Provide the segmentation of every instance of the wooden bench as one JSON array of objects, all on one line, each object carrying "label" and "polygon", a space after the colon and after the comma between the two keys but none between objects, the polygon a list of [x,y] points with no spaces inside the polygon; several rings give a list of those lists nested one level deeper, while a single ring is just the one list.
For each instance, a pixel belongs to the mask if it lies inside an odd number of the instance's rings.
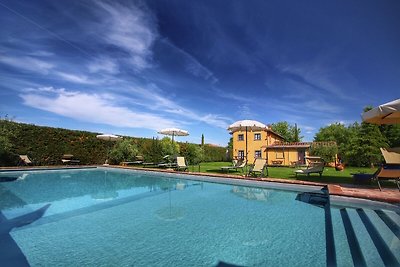
[{"label": "wooden bench", "polygon": [[282,160],[275,160],[271,161],[272,163],[272,165],[277,166],[281,166],[283,162]]}]

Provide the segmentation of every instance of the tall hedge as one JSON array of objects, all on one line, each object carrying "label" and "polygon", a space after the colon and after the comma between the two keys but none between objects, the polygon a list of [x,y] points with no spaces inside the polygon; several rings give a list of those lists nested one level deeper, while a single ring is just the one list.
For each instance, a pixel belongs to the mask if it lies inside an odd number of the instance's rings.
[{"label": "tall hedge", "polygon": [[[97,133],[39,126],[30,124],[18,123],[8,120],[0,119],[1,138],[4,139],[0,144],[7,144],[7,155],[0,154],[0,166],[9,166],[17,164],[18,154],[26,154],[34,161],[35,165],[48,165],[61,164],[62,154],[73,154],[75,158],[79,159],[82,164],[100,164],[104,163],[107,156],[114,143],[102,140],[96,138]],[[152,151],[155,147],[154,144],[159,142],[150,138],[138,138],[126,137],[123,139],[130,139],[138,149],[138,155],[149,156],[155,154],[162,157],[160,148]],[[225,160],[225,148],[204,145],[204,161],[221,161]],[[180,147],[184,143],[179,143]]]}]

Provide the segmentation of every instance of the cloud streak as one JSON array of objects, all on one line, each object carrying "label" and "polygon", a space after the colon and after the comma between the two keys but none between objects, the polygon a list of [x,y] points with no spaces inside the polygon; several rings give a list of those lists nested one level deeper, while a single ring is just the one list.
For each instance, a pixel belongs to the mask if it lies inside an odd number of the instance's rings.
[{"label": "cloud streak", "polygon": [[118,127],[143,128],[155,130],[166,127],[171,127],[177,124],[174,120],[169,119],[159,115],[136,111],[122,106],[118,106],[113,103],[108,96],[78,92],[68,91],[62,88],[58,89],[51,87],[40,88],[34,93],[30,93],[19,95],[23,100],[25,105],[81,121],[95,123],[112,125]]},{"label": "cloud streak", "polygon": [[52,70],[55,66],[52,64],[45,61],[40,60],[33,57],[26,56],[22,57],[8,56],[1,56],[0,58],[0,62],[7,65],[20,69],[42,74],[48,74],[50,70]]},{"label": "cloud streak", "polygon": [[152,55],[152,51],[151,49],[155,40],[158,35],[154,25],[153,18],[150,13],[144,11],[133,5],[123,6],[117,3],[108,3],[96,1],[98,8],[96,12],[102,21],[97,29],[101,29],[100,36],[110,45],[117,47],[128,54],[128,62],[138,71],[151,67]]},{"label": "cloud streak", "polygon": [[216,114],[207,114],[201,115],[189,109],[183,107],[163,96],[154,92],[150,95],[147,90],[142,88],[130,88],[130,92],[135,92],[135,99],[107,93],[91,93],[67,90],[63,88],[57,88],[51,87],[28,88],[20,96],[23,100],[24,105],[54,113],[63,116],[86,122],[106,124],[119,127],[142,128],[157,130],[168,127],[174,127],[192,124],[196,122],[201,122],[215,127],[226,128],[230,119],[224,116]]}]

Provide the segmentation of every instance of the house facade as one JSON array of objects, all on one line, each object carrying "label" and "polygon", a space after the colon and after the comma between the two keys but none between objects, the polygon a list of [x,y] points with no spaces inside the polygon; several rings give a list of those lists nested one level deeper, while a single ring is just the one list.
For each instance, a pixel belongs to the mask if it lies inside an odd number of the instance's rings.
[{"label": "house facade", "polygon": [[[249,129],[247,132],[243,130],[239,130],[231,132],[233,139],[233,158],[240,159],[246,159],[247,154],[247,160],[249,164],[253,163],[256,158],[261,158],[266,159],[268,165],[283,166],[292,166],[298,164],[306,164],[306,157],[308,157],[310,153],[310,149],[312,145],[333,145],[333,142],[296,142],[292,143],[284,142],[284,138],[270,129],[268,126],[266,129],[253,131]],[[246,145],[247,147],[247,153],[246,152]]]},{"label": "house facade", "polygon": [[[246,159],[246,153],[247,155],[247,163],[253,163],[255,158],[268,158],[264,147],[266,147],[277,142],[283,142],[284,138],[278,134],[274,132],[269,128],[266,129],[253,131],[251,130],[246,131],[244,130],[239,130],[231,132],[233,140],[233,149],[232,153],[234,158],[242,159]],[[247,154],[246,151],[246,142],[247,144]]]}]

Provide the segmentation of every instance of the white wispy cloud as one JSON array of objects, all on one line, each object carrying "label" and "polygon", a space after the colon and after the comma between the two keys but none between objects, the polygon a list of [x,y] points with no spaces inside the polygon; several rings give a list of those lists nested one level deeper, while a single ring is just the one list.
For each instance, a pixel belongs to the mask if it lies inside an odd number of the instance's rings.
[{"label": "white wispy cloud", "polygon": [[33,57],[25,56],[21,57],[13,56],[6,56],[2,55],[1,57],[0,55],[0,62],[4,64],[6,64],[19,69],[31,71],[37,73],[44,74],[48,74],[50,70],[52,70],[55,66],[52,64],[42,60],[37,59]]},{"label": "white wispy cloud", "polygon": [[[357,86],[354,78],[339,67],[332,67],[322,59],[316,58],[315,60],[308,62],[299,63],[291,64],[279,64],[275,67],[283,73],[297,76],[302,79],[307,83],[324,91],[325,94],[329,94],[333,96],[337,97],[343,100],[354,100],[354,98],[350,97],[350,92],[346,91],[346,88]],[[339,85],[338,81],[342,81]]]},{"label": "white wispy cloud", "polygon": [[133,5],[124,5],[110,2],[108,3],[96,1],[98,8],[97,12],[102,21],[98,29],[101,29],[100,36],[108,43],[119,48],[124,51],[129,55],[128,60],[135,69],[139,71],[151,66],[152,56],[152,46],[157,36],[156,26],[155,25],[153,16],[149,13]]},{"label": "white wispy cloud", "polygon": [[[23,100],[25,105],[57,114],[63,116],[85,122],[106,124],[118,127],[144,128],[148,129],[157,130],[161,128],[177,126],[177,122],[171,119],[152,113],[141,112],[122,106],[117,106],[114,101],[110,101],[110,97],[99,94],[92,94],[80,92],[74,92],[68,91],[62,88],[59,89],[51,87],[43,87],[31,93],[21,94],[20,96]],[[51,95],[42,93],[52,93]]]},{"label": "white wispy cloud", "polygon": [[59,77],[68,82],[76,83],[81,84],[87,84],[91,85],[99,83],[101,81],[92,79],[85,75],[79,75],[65,72],[59,71],[57,71],[53,73],[59,76]]},{"label": "white wispy cloud", "polygon": [[27,54],[31,56],[44,57],[50,57],[54,55],[54,53],[47,51],[39,50],[37,51],[33,51]]},{"label": "white wispy cloud", "polygon": [[119,67],[117,63],[113,60],[109,58],[104,57],[100,57],[93,60],[93,61],[89,63],[87,67],[88,67],[90,73],[107,72],[105,73],[115,74],[119,73]]},{"label": "white wispy cloud", "polygon": [[135,98],[127,98],[124,100],[131,102],[133,101],[135,104],[140,105],[150,110],[166,113],[181,117],[190,121],[186,123],[189,123],[194,121],[198,122],[202,122],[210,125],[222,128],[227,128],[228,122],[232,120],[225,116],[217,114],[201,114],[178,104],[164,95],[166,94],[153,85],[151,88],[137,87],[129,87],[129,89],[135,96]]},{"label": "white wispy cloud", "polygon": [[211,84],[214,84],[218,82],[218,78],[216,77],[215,76],[213,72],[199,62],[197,59],[187,52],[173,44],[169,41],[163,38],[162,42],[167,45],[173,49],[177,52],[184,58],[185,70],[190,73],[196,77],[199,77],[211,82]]},{"label": "white wispy cloud", "polygon": [[221,90],[217,88],[213,88],[214,93],[220,97],[227,99],[245,103],[255,102],[253,101],[257,100],[247,95],[236,93],[229,92],[228,90]]},{"label": "white wispy cloud", "polygon": [[180,106],[173,101],[155,92],[150,93],[145,87],[129,88],[135,97],[126,97],[109,93],[91,93],[67,90],[63,88],[50,87],[27,88],[20,96],[23,100],[25,105],[57,114],[78,120],[94,123],[102,123],[114,126],[121,127],[143,128],[157,130],[168,127],[176,127],[201,122],[215,127],[226,128],[230,119],[224,116],[216,114],[199,114],[187,108]]}]

